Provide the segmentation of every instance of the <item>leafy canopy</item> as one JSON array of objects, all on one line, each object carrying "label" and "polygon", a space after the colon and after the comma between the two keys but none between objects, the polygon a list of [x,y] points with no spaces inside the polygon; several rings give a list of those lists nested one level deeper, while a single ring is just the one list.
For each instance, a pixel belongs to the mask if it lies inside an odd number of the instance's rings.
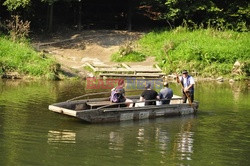
[{"label": "leafy canopy", "polygon": [[13,11],[20,7],[24,8],[30,4],[30,0],[7,0],[2,4],[8,7],[6,8],[10,11]]}]

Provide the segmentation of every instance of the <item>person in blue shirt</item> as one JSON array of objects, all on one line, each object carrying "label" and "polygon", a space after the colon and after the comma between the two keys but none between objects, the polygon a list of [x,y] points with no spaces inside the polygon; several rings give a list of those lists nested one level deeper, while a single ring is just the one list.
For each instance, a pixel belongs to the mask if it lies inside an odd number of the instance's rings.
[{"label": "person in blue shirt", "polygon": [[187,103],[186,102],[189,97],[191,101],[189,101],[190,104],[190,102],[192,103],[194,99],[194,88],[195,82],[192,76],[188,75],[188,71],[187,70],[183,70],[182,75],[181,77],[177,77],[177,82],[182,84],[183,88],[182,90],[183,94],[183,103]]},{"label": "person in blue shirt", "polygon": [[164,82],[163,84],[164,88],[160,90],[159,95],[160,99],[165,99],[167,100],[162,100],[162,104],[169,104],[171,99],[172,99],[173,95],[173,93],[172,89],[169,88],[168,82]]}]

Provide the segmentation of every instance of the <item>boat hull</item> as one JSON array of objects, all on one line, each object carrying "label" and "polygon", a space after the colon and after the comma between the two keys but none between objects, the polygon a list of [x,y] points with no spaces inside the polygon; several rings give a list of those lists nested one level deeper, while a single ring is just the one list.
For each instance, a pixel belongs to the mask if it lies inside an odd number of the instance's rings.
[{"label": "boat hull", "polygon": [[78,118],[91,123],[96,123],[113,122],[117,122],[131,120],[152,119],[159,117],[165,117],[180,116],[184,115],[195,114],[196,112],[192,107],[187,104],[184,105],[186,106],[182,105],[158,106],[152,106],[145,108],[140,108],[122,109],[124,110],[119,109],[115,109],[97,110],[93,110],[86,112],[87,111],[78,112],[76,116]]},{"label": "boat hull", "polygon": [[130,108],[126,107],[112,108],[102,108],[100,109],[96,108],[92,109],[88,109],[87,103],[90,100],[81,100],[79,101],[67,102],[57,103],[59,104],[50,105],[49,108],[52,111],[63,114],[78,118],[87,122],[92,123],[118,122],[130,120],[153,119],[159,117],[164,117],[181,116],[185,115],[194,114],[197,112],[199,104],[197,101],[193,102],[192,105],[188,104],[178,103],[180,104],[158,105],[160,106],[154,105],[147,106],[141,107],[134,107]]}]

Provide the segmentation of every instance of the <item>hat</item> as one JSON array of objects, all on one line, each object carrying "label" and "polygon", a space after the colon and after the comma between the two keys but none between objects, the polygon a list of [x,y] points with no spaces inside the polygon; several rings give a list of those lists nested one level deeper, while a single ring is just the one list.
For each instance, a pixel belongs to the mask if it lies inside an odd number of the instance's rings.
[{"label": "hat", "polygon": [[146,83],[145,89],[146,87],[147,89],[151,87],[151,84],[150,83]]},{"label": "hat", "polygon": [[187,74],[189,72],[187,70],[183,70],[182,73],[183,74]]}]

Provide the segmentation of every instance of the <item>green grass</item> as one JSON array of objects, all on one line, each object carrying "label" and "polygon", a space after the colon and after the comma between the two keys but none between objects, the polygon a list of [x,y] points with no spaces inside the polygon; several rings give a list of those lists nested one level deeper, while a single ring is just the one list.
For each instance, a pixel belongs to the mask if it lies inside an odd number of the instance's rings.
[{"label": "green grass", "polygon": [[241,68],[244,72],[246,77],[249,76],[250,60],[250,33],[246,32],[236,32],[228,30],[229,31],[220,31],[213,29],[200,29],[191,31],[183,27],[179,27],[174,30],[170,31],[155,31],[147,34],[142,38],[138,41],[137,41],[141,49],[139,50],[143,55],[150,56],[155,56],[159,64],[167,74],[176,71],[180,71],[184,69],[197,72],[202,76],[207,77],[226,76],[230,76],[234,64],[236,59],[245,65]]},{"label": "green grass", "polygon": [[7,37],[3,36],[0,36],[0,75],[2,75],[7,72],[13,72],[13,71],[17,72],[22,75],[28,75],[36,77],[45,77],[48,79],[55,79],[56,77],[56,73],[59,67],[54,60],[43,54],[40,54],[33,49],[29,44],[28,42],[24,43],[18,43],[10,41]]},{"label": "green grass", "polygon": [[126,55],[122,56],[118,53],[113,54],[111,58],[112,61],[117,62],[141,62],[145,60],[146,58],[147,57],[143,54],[136,52],[132,52]]}]

